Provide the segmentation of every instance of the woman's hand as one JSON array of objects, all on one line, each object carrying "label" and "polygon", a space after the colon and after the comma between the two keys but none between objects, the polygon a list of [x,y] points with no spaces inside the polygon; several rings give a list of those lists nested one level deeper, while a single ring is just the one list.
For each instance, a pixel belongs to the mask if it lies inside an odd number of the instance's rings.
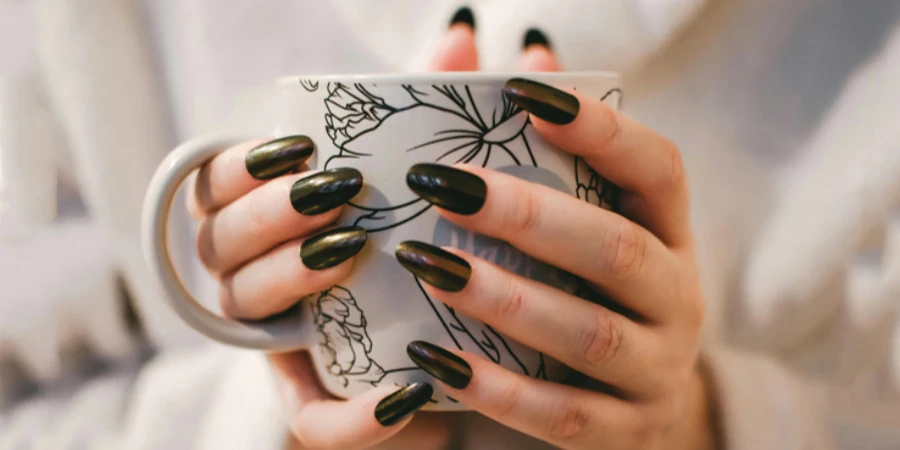
[{"label": "woman's hand", "polygon": [[[352,270],[354,257],[366,243],[366,231],[352,227],[335,229],[333,225],[345,203],[358,193],[363,183],[362,175],[354,169],[336,169],[314,173],[306,170],[305,162],[315,150],[315,143],[305,136],[292,136],[271,141],[258,140],[227,149],[199,170],[188,197],[188,209],[199,224],[196,242],[199,258],[206,268],[220,283],[220,306],[226,316],[243,319],[258,319],[271,316],[287,309],[303,296],[325,290],[343,280]],[[286,424],[293,436],[289,448],[350,450],[364,448],[443,449],[449,441],[457,416],[450,414],[430,414],[412,418],[413,414],[430,400],[432,387],[427,384],[417,384],[401,389],[384,386],[347,401],[332,398],[319,383],[306,351],[268,355],[288,415]],[[431,68],[436,71],[457,70],[475,70],[476,56],[472,25],[455,17]]]},{"label": "woman's hand", "polygon": [[[410,169],[407,184],[422,197],[440,208],[443,217],[472,231],[504,240],[531,256],[584,279],[613,302],[593,303],[515,274],[461,251],[413,242],[400,244],[396,255],[402,264],[427,284],[428,295],[530,347],[542,351],[576,370],[584,378],[567,386],[518,375],[470,353],[442,349],[426,342],[412,342],[406,350],[417,364],[447,386],[450,395],[486,415],[521,432],[567,449],[712,449],[714,440],[706,405],[706,384],[698,366],[698,343],[704,308],[694,257],[694,242],[689,224],[688,189],[678,149],[673,143],[595,99],[521,79],[508,81],[505,92],[508,98],[530,113],[534,128],[549,142],[584,159],[597,172],[622,189],[618,213],[611,212],[552,189],[480,167],[420,165]],[[534,69],[556,65],[547,47],[539,45],[526,53],[523,66]]]},{"label": "woman's hand", "polygon": [[[196,251],[207,270],[220,281],[220,303],[224,314],[232,318],[259,319],[284,311],[305,295],[322,291],[338,283],[351,272],[355,254],[366,244],[366,232],[360,229],[331,227],[344,204],[360,190],[363,182],[361,174],[353,169],[338,169],[314,173],[305,170],[304,162],[315,150],[314,142],[304,136],[293,136],[270,141],[249,142],[226,150],[200,169],[188,198],[190,212],[199,222]],[[332,399],[320,385],[305,352],[268,355],[288,413],[286,428],[290,428],[301,448],[368,448],[390,438],[425,448],[437,448],[448,436],[448,427],[432,419],[409,426],[411,415],[431,398],[431,385],[416,384],[404,389],[386,387],[375,389],[349,401]],[[404,436],[393,436],[406,427]]]}]

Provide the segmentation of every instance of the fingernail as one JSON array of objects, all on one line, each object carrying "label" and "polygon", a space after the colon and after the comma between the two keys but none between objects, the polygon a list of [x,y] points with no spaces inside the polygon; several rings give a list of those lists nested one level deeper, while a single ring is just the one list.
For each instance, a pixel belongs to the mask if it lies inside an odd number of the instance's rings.
[{"label": "fingernail", "polygon": [[479,211],[485,202],[487,187],[484,181],[479,177],[469,172],[449,166],[427,163],[413,165],[409,170],[406,179],[407,185],[418,195],[430,203],[458,214],[470,215]]},{"label": "fingernail", "polygon": [[571,94],[545,84],[520,78],[515,78],[508,81],[503,89],[507,98],[525,110],[543,120],[560,125],[571,123],[577,115],[580,107],[578,99]]},{"label": "fingernail", "polygon": [[246,170],[256,179],[265,180],[275,178],[295,170],[310,157],[315,149],[315,145],[308,136],[289,136],[273,140],[260,145],[250,150],[246,156],[245,161]]},{"label": "fingernail", "polygon": [[431,398],[433,394],[433,387],[427,383],[414,383],[391,394],[380,401],[375,409],[375,418],[382,426],[390,426],[397,423],[406,417],[423,407]]},{"label": "fingernail", "polygon": [[523,49],[526,49],[532,45],[538,45],[543,46],[549,49],[551,46],[545,34],[540,30],[536,28],[530,28],[526,33],[524,39],[523,45]]},{"label": "fingernail", "polygon": [[313,270],[323,270],[337,265],[356,255],[365,245],[367,238],[366,230],[360,227],[352,226],[327,231],[309,238],[302,244],[300,253],[303,264]]},{"label": "fingernail", "polygon": [[336,168],[305,177],[295,182],[291,189],[290,198],[293,208],[300,213],[306,215],[314,215],[326,212],[344,204],[359,193],[363,184],[362,174],[358,170],[350,168]]},{"label": "fingernail", "polygon": [[463,359],[441,347],[422,341],[415,341],[407,345],[407,354],[415,364],[440,381],[456,389],[464,389],[469,383],[472,377],[472,370],[470,365]]},{"label": "fingernail", "polygon": [[396,257],[402,266],[417,277],[436,288],[451,292],[457,292],[463,289],[467,283],[471,274],[471,266],[465,260],[434,245],[415,241],[405,241],[398,244],[395,253]]},{"label": "fingernail", "polygon": [[474,15],[472,11],[469,7],[464,6],[459,8],[452,18],[450,24],[451,28],[454,25],[462,23],[467,25],[474,30],[475,26]]}]

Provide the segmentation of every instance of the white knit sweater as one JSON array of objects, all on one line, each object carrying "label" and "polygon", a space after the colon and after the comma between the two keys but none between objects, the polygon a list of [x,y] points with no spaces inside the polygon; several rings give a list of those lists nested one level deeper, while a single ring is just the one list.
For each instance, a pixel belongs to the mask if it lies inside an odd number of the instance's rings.
[{"label": "white knit sweater", "polygon": [[[704,357],[712,369],[716,402],[729,449],[900,449],[900,146],[900,31],[893,31],[900,9],[891,2],[744,0],[582,0],[560,1],[483,0],[469,2],[475,11],[482,65],[489,70],[510,69],[525,29],[538,25],[548,34],[567,69],[616,69],[626,73],[625,111],[672,138],[682,149],[691,181],[694,225],[699,240],[701,271],[709,310]],[[39,448],[179,449],[283,448],[286,431],[265,360],[260,354],[212,345],[185,327],[162,304],[139,255],[137,216],[146,181],[165,150],[178,141],[209,131],[247,127],[255,87],[282,73],[399,71],[417,69],[460,2],[399,0],[310,2],[295,0],[176,1],[50,0],[18,2],[0,0],[0,10],[20,14],[18,41],[34,36],[38,58],[0,72],[6,78],[32,70],[46,89],[36,101],[45,103],[68,146],[75,170],[61,164],[77,180],[93,220],[87,225],[67,225],[0,248],[0,361],[18,360],[46,388],[0,412],[0,450],[34,444]],[[158,355],[146,365],[135,362],[140,346],[128,336],[117,314],[112,277],[123,274]],[[465,448],[541,448],[539,444],[513,436],[472,415]],[[117,369],[79,384],[68,382],[66,358],[84,343]],[[193,274],[195,289],[213,303],[215,289],[188,251],[182,251],[183,269]],[[71,252],[54,253],[72,240],[96,243],[89,264]],[[11,267],[30,264],[44,268],[38,281]],[[0,363],[0,392],[12,392],[11,384]],[[190,250],[190,227],[184,225],[177,241]]]}]

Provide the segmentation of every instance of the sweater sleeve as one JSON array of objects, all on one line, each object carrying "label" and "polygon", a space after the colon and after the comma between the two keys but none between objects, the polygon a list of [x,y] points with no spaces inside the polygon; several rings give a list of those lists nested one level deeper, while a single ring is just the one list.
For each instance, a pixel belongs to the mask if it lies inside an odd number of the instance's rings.
[{"label": "sweater sleeve", "polygon": [[770,450],[811,449],[829,450],[837,447],[828,426],[830,407],[827,402],[826,388],[802,379],[770,358],[737,352],[723,348],[713,348],[704,352],[703,359],[710,376],[714,400],[714,410],[720,430],[725,450],[747,450],[766,449]]}]

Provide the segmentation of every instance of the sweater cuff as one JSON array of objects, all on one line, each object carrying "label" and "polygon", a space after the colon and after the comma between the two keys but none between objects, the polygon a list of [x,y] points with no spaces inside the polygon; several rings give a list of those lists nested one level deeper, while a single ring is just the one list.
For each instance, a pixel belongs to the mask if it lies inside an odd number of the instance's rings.
[{"label": "sweater cuff", "polygon": [[771,359],[756,355],[718,348],[704,350],[701,358],[711,385],[713,417],[717,420],[725,450],[834,449],[835,445],[826,425],[829,407],[822,390],[811,381],[802,379]]}]

